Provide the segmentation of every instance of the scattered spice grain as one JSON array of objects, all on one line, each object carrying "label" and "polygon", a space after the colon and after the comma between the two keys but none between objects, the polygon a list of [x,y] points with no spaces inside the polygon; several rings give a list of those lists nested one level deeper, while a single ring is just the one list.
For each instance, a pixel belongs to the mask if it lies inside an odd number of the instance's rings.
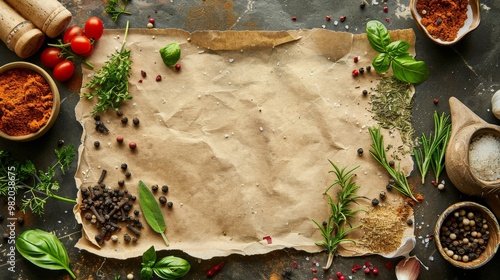
[{"label": "scattered spice grain", "polygon": [[0,75],[0,130],[11,136],[21,136],[36,132],[47,124],[52,112],[53,104],[53,94],[47,82],[41,75],[30,69],[10,69]]}]

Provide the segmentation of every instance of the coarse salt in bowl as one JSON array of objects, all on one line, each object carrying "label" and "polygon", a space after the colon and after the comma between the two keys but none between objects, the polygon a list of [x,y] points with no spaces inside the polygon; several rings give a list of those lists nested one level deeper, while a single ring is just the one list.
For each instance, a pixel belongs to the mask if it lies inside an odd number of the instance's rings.
[{"label": "coarse salt in bowl", "polygon": [[[0,137],[13,141],[22,142],[30,141],[38,138],[47,132],[55,122],[59,113],[60,107],[60,97],[58,89],[55,83],[48,73],[40,67],[31,63],[20,61],[6,64],[0,67],[0,76],[10,70],[19,69],[31,70],[41,75],[48,85],[52,94],[52,108],[50,112],[50,116],[46,119],[46,123],[44,124],[35,131],[29,132],[27,134],[19,135],[12,135],[2,130],[3,124],[0,127]],[[0,100],[0,122],[4,121],[4,114],[10,114],[13,106],[6,103],[2,104]],[[0,90],[4,91],[9,89],[9,84],[3,84]],[[40,120],[33,120],[35,124]],[[34,83],[26,86],[33,86]],[[23,87],[24,90],[27,87]],[[22,93],[26,95],[26,92]]]}]

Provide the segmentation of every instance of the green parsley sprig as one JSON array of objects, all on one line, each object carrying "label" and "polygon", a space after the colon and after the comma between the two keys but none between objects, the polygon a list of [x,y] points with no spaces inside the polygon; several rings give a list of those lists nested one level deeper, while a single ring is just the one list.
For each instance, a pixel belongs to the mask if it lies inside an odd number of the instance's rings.
[{"label": "green parsley sprig", "polygon": [[122,5],[121,6],[118,0],[108,0],[108,6],[105,7],[105,12],[109,14],[110,15],[113,22],[116,22],[121,14],[125,14],[130,15],[131,13],[126,11],[126,7],[129,2],[129,0],[121,0]]},{"label": "green parsley sprig", "polygon": [[370,153],[377,162],[383,167],[384,167],[389,174],[394,180],[396,185],[392,186],[399,192],[417,202],[419,201],[414,197],[409,184],[407,180],[406,176],[402,170],[393,168],[388,161],[386,156],[384,140],[379,127],[370,127],[369,130],[373,143],[372,142]]},{"label": "green parsley sprig", "polygon": [[89,93],[83,94],[87,99],[91,99],[97,97],[98,101],[94,107],[92,114],[94,115],[100,112],[108,110],[109,108],[118,109],[123,101],[132,99],[132,97],[129,93],[128,79],[130,75],[130,71],[132,62],[130,58],[130,50],[125,49],[126,40],[130,23],[127,21],[124,38],[120,50],[116,50],[102,68],[102,69],[95,73],[90,81],[83,87],[91,89]]},{"label": "green parsley sprig", "polygon": [[422,178],[422,184],[425,184],[425,177],[431,167],[435,176],[435,181],[439,182],[439,177],[444,168],[444,160],[446,148],[451,134],[451,124],[449,120],[449,115],[442,114],[440,115],[436,112],[434,112],[434,135],[430,134],[428,138],[423,132],[420,141],[423,148],[415,148],[414,152],[416,163]]},{"label": "green parsley sprig", "polygon": [[56,170],[60,170],[63,175],[68,170],[76,155],[76,151],[73,145],[68,145],[55,150],[57,162],[51,166],[48,167],[47,171],[42,170],[38,170],[32,162],[28,160],[23,163],[18,162],[12,159],[8,153],[4,151],[0,151],[0,195],[5,196],[14,188],[16,194],[20,191],[25,191],[27,197],[22,199],[21,211],[25,212],[29,208],[34,214],[43,215],[45,206],[48,198],[53,198],[58,200],[77,204],[76,200],[54,194],[59,190],[60,186],[58,182],[54,179],[56,175]]},{"label": "green parsley sprig", "polygon": [[[361,210],[351,210],[350,207],[352,203],[357,203],[356,200],[364,197],[355,194],[355,191],[361,187],[354,182],[353,175],[354,177],[353,171],[359,167],[359,166],[347,171],[345,166],[343,169],[339,169],[333,162],[329,161],[334,168],[328,173],[334,173],[337,178],[326,190],[324,194],[327,196],[331,211],[330,215],[323,225],[312,219],[312,220],[320,230],[325,241],[317,242],[316,245],[325,247],[328,252],[328,259],[326,264],[323,268],[324,270],[328,270],[333,262],[333,258],[338,246],[342,243],[349,242],[356,242],[353,240],[346,237],[351,231],[356,230],[360,226],[352,227],[348,220]],[[340,186],[340,190],[337,193],[337,202],[334,202],[328,191],[335,185]]]}]

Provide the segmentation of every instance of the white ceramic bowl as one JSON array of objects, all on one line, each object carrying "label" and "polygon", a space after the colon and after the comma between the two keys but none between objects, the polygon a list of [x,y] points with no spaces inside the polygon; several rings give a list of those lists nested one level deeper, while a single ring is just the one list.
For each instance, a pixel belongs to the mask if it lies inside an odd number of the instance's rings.
[{"label": "white ceramic bowl", "polygon": [[411,13],[418,26],[424,33],[427,37],[437,44],[446,46],[455,44],[463,38],[467,34],[477,28],[480,22],[479,4],[479,0],[469,0],[467,12],[467,18],[463,26],[459,30],[457,35],[454,40],[450,41],[445,41],[434,37],[427,31],[426,27],[422,25],[421,21],[422,17],[418,12],[416,7],[419,0],[410,0],[410,7]]}]

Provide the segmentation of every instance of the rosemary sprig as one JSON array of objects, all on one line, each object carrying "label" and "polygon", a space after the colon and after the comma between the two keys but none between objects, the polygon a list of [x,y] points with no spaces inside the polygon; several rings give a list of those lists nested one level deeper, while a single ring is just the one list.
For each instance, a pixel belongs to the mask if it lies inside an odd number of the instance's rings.
[{"label": "rosemary sprig", "polygon": [[76,200],[56,195],[55,192],[59,190],[60,186],[58,182],[54,180],[56,173],[58,167],[62,174],[65,174],[76,155],[76,151],[73,145],[68,145],[54,151],[57,157],[57,162],[53,165],[48,167],[47,171],[42,170],[38,170],[32,162],[28,160],[23,163],[20,163],[11,159],[7,152],[0,151],[0,195],[5,196],[14,189],[16,194],[21,190],[25,190],[26,196],[22,201],[21,209],[24,213],[29,208],[35,214],[42,216],[48,198],[53,198],[59,200],[76,204]]},{"label": "rosemary sprig", "polygon": [[129,27],[129,22],[127,21],[123,42],[120,50],[115,51],[110,58],[102,68],[102,69],[95,73],[90,81],[83,87],[94,90],[84,95],[87,99],[91,99],[97,95],[98,101],[92,112],[94,115],[109,108],[118,109],[123,101],[133,99],[129,92],[128,79],[130,75],[130,71],[132,62],[130,59],[130,50],[126,50],[125,45]]},{"label": "rosemary sprig", "polygon": [[431,167],[433,171],[437,183],[440,175],[444,167],[444,160],[445,152],[451,133],[451,124],[449,121],[449,117],[443,113],[439,116],[437,112],[434,112],[434,135],[430,134],[428,138],[423,132],[420,141],[423,148],[415,148],[414,153],[417,166],[422,178],[422,184],[425,184],[425,177]]},{"label": "rosemary sprig", "polygon": [[[320,242],[317,242],[316,245],[325,247],[328,252],[328,259],[326,264],[323,268],[324,270],[328,270],[333,262],[333,258],[339,244],[346,242],[356,242],[353,240],[346,237],[352,231],[360,227],[358,226],[352,227],[348,220],[361,210],[350,210],[351,203],[357,203],[356,200],[362,197],[354,194],[359,187],[355,183],[353,179],[354,174],[352,172],[359,167],[359,166],[347,171],[345,166],[343,169],[339,169],[333,162],[329,161],[334,169],[328,172],[335,174],[337,178],[326,190],[324,194],[327,196],[331,211],[331,213],[325,224],[323,226],[313,219],[312,220],[320,230],[325,240]],[[327,192],[335,185],[339,185],[340,189],[337,193],[337,202],[335,203],[332,198]],[[345,227],[349,224],[349,228]]]},{"label": "rosemary sprig", "polygon": [[384,167],[389,174],[394,180],[396,184],[394,188],[401,193],[417,202],[419,201],[413,195],[410,187],[404,172],[398,169],[397,170],[390,165],[386,157],[384,141],[383,137],[380,131],[380,127],[370,127],[369,130],[373,143],[372,142],[370,153],[377,162],[383,167]]},{"label": "rosemary sprig", "polygon": [[105,7],[105,12],[109,14],[110,15],[113,22],[116,22],[121,14],[125,14],[130,15],[131,13],[126,11],[126,7],[129,1],[130,0],[121,0],[123,6],[119,4],[118,0],[108,0],[108,6]]}]

